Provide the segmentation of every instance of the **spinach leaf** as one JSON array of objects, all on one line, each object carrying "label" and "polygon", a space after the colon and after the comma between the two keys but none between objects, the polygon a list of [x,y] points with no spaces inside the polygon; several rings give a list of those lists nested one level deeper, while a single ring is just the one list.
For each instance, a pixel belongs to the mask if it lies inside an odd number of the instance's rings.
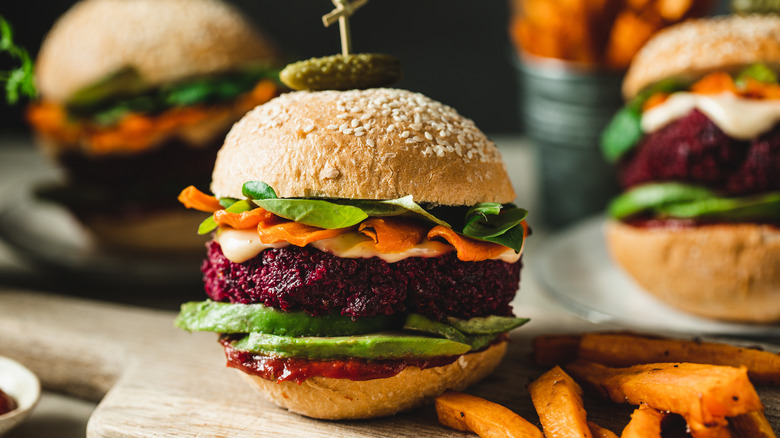
[{"label": "spinach leaf", "polygon": [[463,229],[463,234],[470,237],[500,244],[511,248],[517,252],[521,251],[524,238],[524,229],[521,223],[527,216],[528,211],[512,206],[501,208],[500,204],[484,203],[471,208],[467,214],[466,224]]},{"label": "spinach leaf", "polygon": [[610,162],[615,162],[638,143],[642,136],[641,121],[642,109],[646,101],[653,95],[659,92],[670,93],[681,90],[686,88],[688,84],[678,79],[665,79],[643,90],[615,114],[603,132],[601,138],[601,146],[604,157]]},{"label": "spinach leaf", "polygon": [[633,110],[625,106],[616,113],[602,133],[601,140],[602,155],[610,162],[615,162],[634,147],[643,135],[641,127],[641,113]]},{"label": "spinach leaf", "polygon": [[247,197],[251,199],[274,199],[278,197],[273,189],[267,184],[261,181],[248,181],[243,184],[242,189],[242,194]]},{"label": "spinach leaf", "polygon": [[391,200],[375,201],[380,204],[401,207],[408,211],[416,214],[431,222],[450,228],[452,227],[446,222],[434,216],[427,211],[413,200],[413,195],[408,195],[404,197]]},{"label": "spinach leaf", "polygon": [[[250,201],[246,200],[242,200],[234,203],[224,210],[233,213],[240,213],[251,210],[255,208],[254,204]],[[212,231],[218,227],[217,223],[213,220],[213,215],[205,219],[199,226],[198,230],[198,234],[201,235],[206,234]]]},{"label": "spinach leaf", "polygon": [[641,185],[625,192],[612,200],[607,209],[609,216],[620,219],[628,217],[646,210],[656,209],[664,205],[676,203],[693,201],[711,198],[715,196],[713,192],[703,187],[679,183],[668,182],[670,183],[654,183]]},{"label": "spinach leaf", "polygon": [[323,200],[303,199],[277,199],[257,199],[252,201],[257,205],[279,216],[307,225],[329,229],[345,228],[355,225],[369,217],[361,208],[349,205],[342,205]]}]

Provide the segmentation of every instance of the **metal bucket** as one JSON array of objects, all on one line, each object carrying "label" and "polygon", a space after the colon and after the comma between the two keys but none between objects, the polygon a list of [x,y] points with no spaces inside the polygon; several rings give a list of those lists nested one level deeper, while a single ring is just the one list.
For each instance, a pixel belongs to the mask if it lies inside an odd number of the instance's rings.
[{"label": "metal bucket", "polygon": [[622,74],[581,69],[561,61],[524,56],[516,62],[521,123],[525,133],[534,144],[540,179],[542,217],[546,226],[553,228],[561,228],[588,216],[602,212],[609,201],[618,191],[614,167],[603,159],[599,147],[601,133],[614,114],[623,104],[620,88],[622,80]]}]

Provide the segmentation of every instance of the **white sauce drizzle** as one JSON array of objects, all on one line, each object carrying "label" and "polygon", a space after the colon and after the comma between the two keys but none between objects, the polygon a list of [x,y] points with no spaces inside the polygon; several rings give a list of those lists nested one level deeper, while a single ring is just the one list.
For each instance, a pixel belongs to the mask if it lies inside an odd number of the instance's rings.
[{"label": "white sauce drizzle", "polygon": [[692,110],[697,109],[703,113],[717,126],[732,138],[743,140],[754,138],[769,130],[780,121],[780,100],[763,100],[742,98],[728,92],[715,95],[708,95],[685,92],[678,92],[673,94],[663,103],[643,113],[641,121],[642,130],[646,133],[651,133],[684,116]]},{"label": "white sauce drizzle", "polygon": [[[366,258],[377,257],[389,263],[394,263],[409,257],[434,257],[442,255],[454,250],[451,245],[437,241],[426,240],[406,251],[399,253],[382,253],[376,250],[373,240],[361,233],[353,232],[314,242],[310,245],[322,251],[330,253],[343,258]],[[241,263],[254,257],[264,250],[270,248],[281,248],[290,245],[287,241],[273,244],[263,244],[260,240],[256,230],[237,230],[225,228],[220,228],[215,240],[219,243],[226,258],[235,263]],[[521,255],[508,248],[508,249],[494,258],[509,263],[517,262]]]}]

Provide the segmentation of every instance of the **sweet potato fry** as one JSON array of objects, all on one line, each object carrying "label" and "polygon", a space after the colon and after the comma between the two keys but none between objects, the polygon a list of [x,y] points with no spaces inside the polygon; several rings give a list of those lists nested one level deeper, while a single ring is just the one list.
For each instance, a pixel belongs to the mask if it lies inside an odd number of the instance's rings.
[{"label": "sweet potato fry", "polygon": [[734,438],[777,438],[769,422],[762,411],[753,411],[730,419],[731,426]]},{"label": "sweet potato fry", "polygon": [[631,415],[631,419],[622,432],[621,438],[660,438],[662,431],[662,424],[667,414],[661,412],[645,404],[641,404]]},{"label": "sweet potato fry", "polygon": [[577,357],[581,336],[577,335],[545,335],[534,338],[532,342],[533,350],[533,359],[536,364],[542,366],[553,366],[563,364],[575,360]]},{"label": "sweet potato fry", "polygon": [[505,407],[478,397],[453,391],[448,391],[436,398],[435,405],[439,421],[443,425],[457,430],[474,432],[481,437],[492,437],[545,438],[537,427],[520,416]]},{"label": "sweet potato fry", "polygon": [[644,403],[659,410],[668,411],[680,414],[688,420],[707,425],[720,422],[726,417],[732,417],[753,411],[763,409],[757,393],[747,377],[747,369],[721,366],[686,363],[662,363],[638,365],[626,368],[612,368],[591,362],[578,360],[569,364],[564,368],[573,376],[604,397],[618,403],[628,403],[636,405]]},{"label": "sweet potato fry", "polygon": [[717,422],[709,424],[702,424],[695,420],[688,418],[686,419],[688,431],[693,438],[731,438],[731,433],[728,422],[725,418]]},{"label": "sweet potato fry", "polygon": [[546,438],[566,438],[573,437],[592,438],[588,425],[582,399],[582,389],[574,380],[559,367],[556,366],[530,384],[528,389],[542,425]]},{"label": "sweet potato fry", "polygon": [[751,382],[765,384],[780,384],[780,355],[765,351],[715,343],[645,337],[640,335],[609,333],[591,333],[583,335],[579,344],[578,358],[615,367],[622,367],[645,363],[670,362],[686,362],[733,366],[746,366]]},{"label": "sweet potato fry", "polygon": [[593,438],[618,438],[618,436],[613,432],[607,429],[601,427],[594,422],[588,421],[587,423],[588,427],[592,434]]}]

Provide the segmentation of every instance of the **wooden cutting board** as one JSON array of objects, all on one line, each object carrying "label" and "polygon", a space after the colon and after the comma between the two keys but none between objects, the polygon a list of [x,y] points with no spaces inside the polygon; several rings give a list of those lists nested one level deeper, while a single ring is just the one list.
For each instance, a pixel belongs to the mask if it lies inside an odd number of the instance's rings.
[{"label": "wooden cutting board", "polygon": [[[465,436],[461,433],[439,427],[433,407],[422,408],[409,413],[377,420],[339,422],[315,420],[292,414],[269,403],[242,381],[236,370],[226,368],[222,349],[212,333],[188,333],[173,327],[174,313],[144,309],[24,291],[0,291],[0,354],[16,359],[30,368],[39,376],[45,388],[100,402],[88,424],[88,437],[253,437],[257,436],[358,437],[376,437]],[[467,392],[503,404],[533,422],[539,423],[524,385],[547,370],[533,366],[529,361],[530,339],[539,334],[572,330],[583,331],[603,328],[565,317],[547,318],[543,316],[512,332],[509,353],[497,371]],[[632,408],[586,399],[589,418],[601,425],[619,432],[628,420]],[[780,388],[758,388],[775,431],[780,431]]]}]

